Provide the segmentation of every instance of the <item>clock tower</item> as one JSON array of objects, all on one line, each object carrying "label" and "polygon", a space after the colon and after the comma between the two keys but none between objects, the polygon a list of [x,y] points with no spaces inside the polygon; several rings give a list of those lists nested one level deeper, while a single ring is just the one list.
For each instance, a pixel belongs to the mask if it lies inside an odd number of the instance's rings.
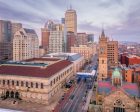
[{"label": "clock tower", "polygon": [[108,40],[106,36],[105,35],[104,30],[102,30],[102,33],[100,37],[99,38],[99,61],[98,74],[99,72],[98,76],[98,80],[105,80],[107,78],[108,74],[108,70],[107,55],[107,46]]}]

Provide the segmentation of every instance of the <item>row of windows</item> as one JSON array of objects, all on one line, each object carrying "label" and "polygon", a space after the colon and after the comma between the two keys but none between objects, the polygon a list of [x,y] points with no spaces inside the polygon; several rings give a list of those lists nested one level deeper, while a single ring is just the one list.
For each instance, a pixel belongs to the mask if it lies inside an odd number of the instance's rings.
[{"label": "row of windows", "polygon": [[69,69],[62,74],[57,77],[52,80],[54,81],[51,81],[50,85],[52,86],[54,84],[63,77],[71,71],[72,71],[72,67],[69,68],[71,69]]},{"label": "row of windows", "polygon": [[34,88],[32,87],[39,88],[39,86],[42,90],[44,87],[43,83],[40,83],[40,84],[36,82],[37,83],[33,82],[27,82],[21,81],[7,80],[0,80],[0,84],[5,85],[19,86],[24,87],[29,87]]}]

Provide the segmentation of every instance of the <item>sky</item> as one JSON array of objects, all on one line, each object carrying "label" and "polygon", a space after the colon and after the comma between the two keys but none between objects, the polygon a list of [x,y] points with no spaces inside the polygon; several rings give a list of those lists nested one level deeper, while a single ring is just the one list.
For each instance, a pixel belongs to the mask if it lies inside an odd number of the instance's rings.
[{"label": "sky", "polygon": [[97,40],[101,32],[102,28],[102,26],[104,26],[105,34],[112,39],[120,41],[127,41],[140,42],[140,0],[0,0],[0,19],[3,19],[10,20],[13,22],[18,22],[22,23],[24,27],[28,28],[32,28],[36,30],[40,39],[41,35],[41,29],[48,20],[51,19],[57,22],[60,22],[61,18],[64,17],[65,12],[70,6],[71,5],[73,9],[75,9],[77,13],[78,28],[78,32],[94,33],[96,40]]}]

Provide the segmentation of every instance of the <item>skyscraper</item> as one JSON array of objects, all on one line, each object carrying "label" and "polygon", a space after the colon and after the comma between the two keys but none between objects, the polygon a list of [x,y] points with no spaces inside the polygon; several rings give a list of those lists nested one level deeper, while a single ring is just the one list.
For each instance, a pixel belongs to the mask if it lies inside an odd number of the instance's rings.
[{"label": "skyscraper", "polygon": [[107,55],[107,42],[108,42],[107,38],[104,33],[104,31],[103,29],[101,36],[99,38],[99,69],[98,80],[103,80],[107,78],[108,76],[108,61],[107,58],[108,60]]},{"label": "skyscraper", "polygon": [[64,46],[65,48],[64,41],[64,25],[62,24],[54,24],[53,27],[54,28],[50,30],[49,41],[49,52],[52,53],[64,52],[65,50]]},{"label": "skyscraper", "polygon": [[76,35],[77,31],[77,16],[76,11],[71,8],[69,9],[65,12],[65,23],[67,31],[70,31],[75,33]]},{"label": "skyscraper", "polygon": [[10,60],[12,57],[12,29],[11,22],[10,21],[0,20],[0,60]]},{"label": "skyscraper", "polygon": [[12,40],[14,38],[14,34],[19,30],[22,28],[22,24],[20,23],[13,23],[11,24],[12,26]]},{"label": "skyscraper", "polygon": [[14,61],[18,61],[25,60],[31,58],[39,57],[39,42],[38,37],[36,33],[33,29],[29,29],[23,28],[21,29],[15,33],[13,41],[13,59]]}]

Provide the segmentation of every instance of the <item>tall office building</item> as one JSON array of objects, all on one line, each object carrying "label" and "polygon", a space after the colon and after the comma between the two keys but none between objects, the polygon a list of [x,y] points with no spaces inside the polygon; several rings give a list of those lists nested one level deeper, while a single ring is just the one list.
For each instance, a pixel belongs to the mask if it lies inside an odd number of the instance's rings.
[{"label": "tall office building", "polygon": [[108,61],[107,58],[108,60],[107,55],[108,57],[107,52],[107,46],[108,40],[106,36],[105,35],[104,31],[103,29],[101,36],[99,38],[99,63],[98,74],[99,72],[98,76],[98,80],[105,80],[108,76]]},{"label": "tall office building", "polygon": [[16,61],[26,60],[26,59],[39,57],[39,41],[38,37],[36,33],[33,29],[27,29],[23,28],[21,29],[15,33],[13,41],[13,60]]},{"label": "tall office building", "polygon": [[11,22],[10,21],[0,20],[0,60],[10,60],[12,57],[12,37],[11,39],[12,35],[12,29]]},{"label": "tall office building", "polygon": [[77,31],[77,16],[76,11],[71,8],[69,9],[65,12],[65,23],[67,31],[70,31],[75,33],[76,35]]},{"label": "tall office building", "polygon": [[50,30],[49,41],[49,52],[51,53],[55,53],[64,52],[65,51],[64,38],[64,25],[62,24],[55,24],[54,23],[53,28],[54,29]]},{"label": "tall office building", "polygon": [[112,41],[108,41],[108,46],[107,44],[108,48],[107,47],[108,53],[107,51],[108,54],[108,62],[109,66],[117,66],[118,64],[118,41],[116,41],[110,40]]}]

